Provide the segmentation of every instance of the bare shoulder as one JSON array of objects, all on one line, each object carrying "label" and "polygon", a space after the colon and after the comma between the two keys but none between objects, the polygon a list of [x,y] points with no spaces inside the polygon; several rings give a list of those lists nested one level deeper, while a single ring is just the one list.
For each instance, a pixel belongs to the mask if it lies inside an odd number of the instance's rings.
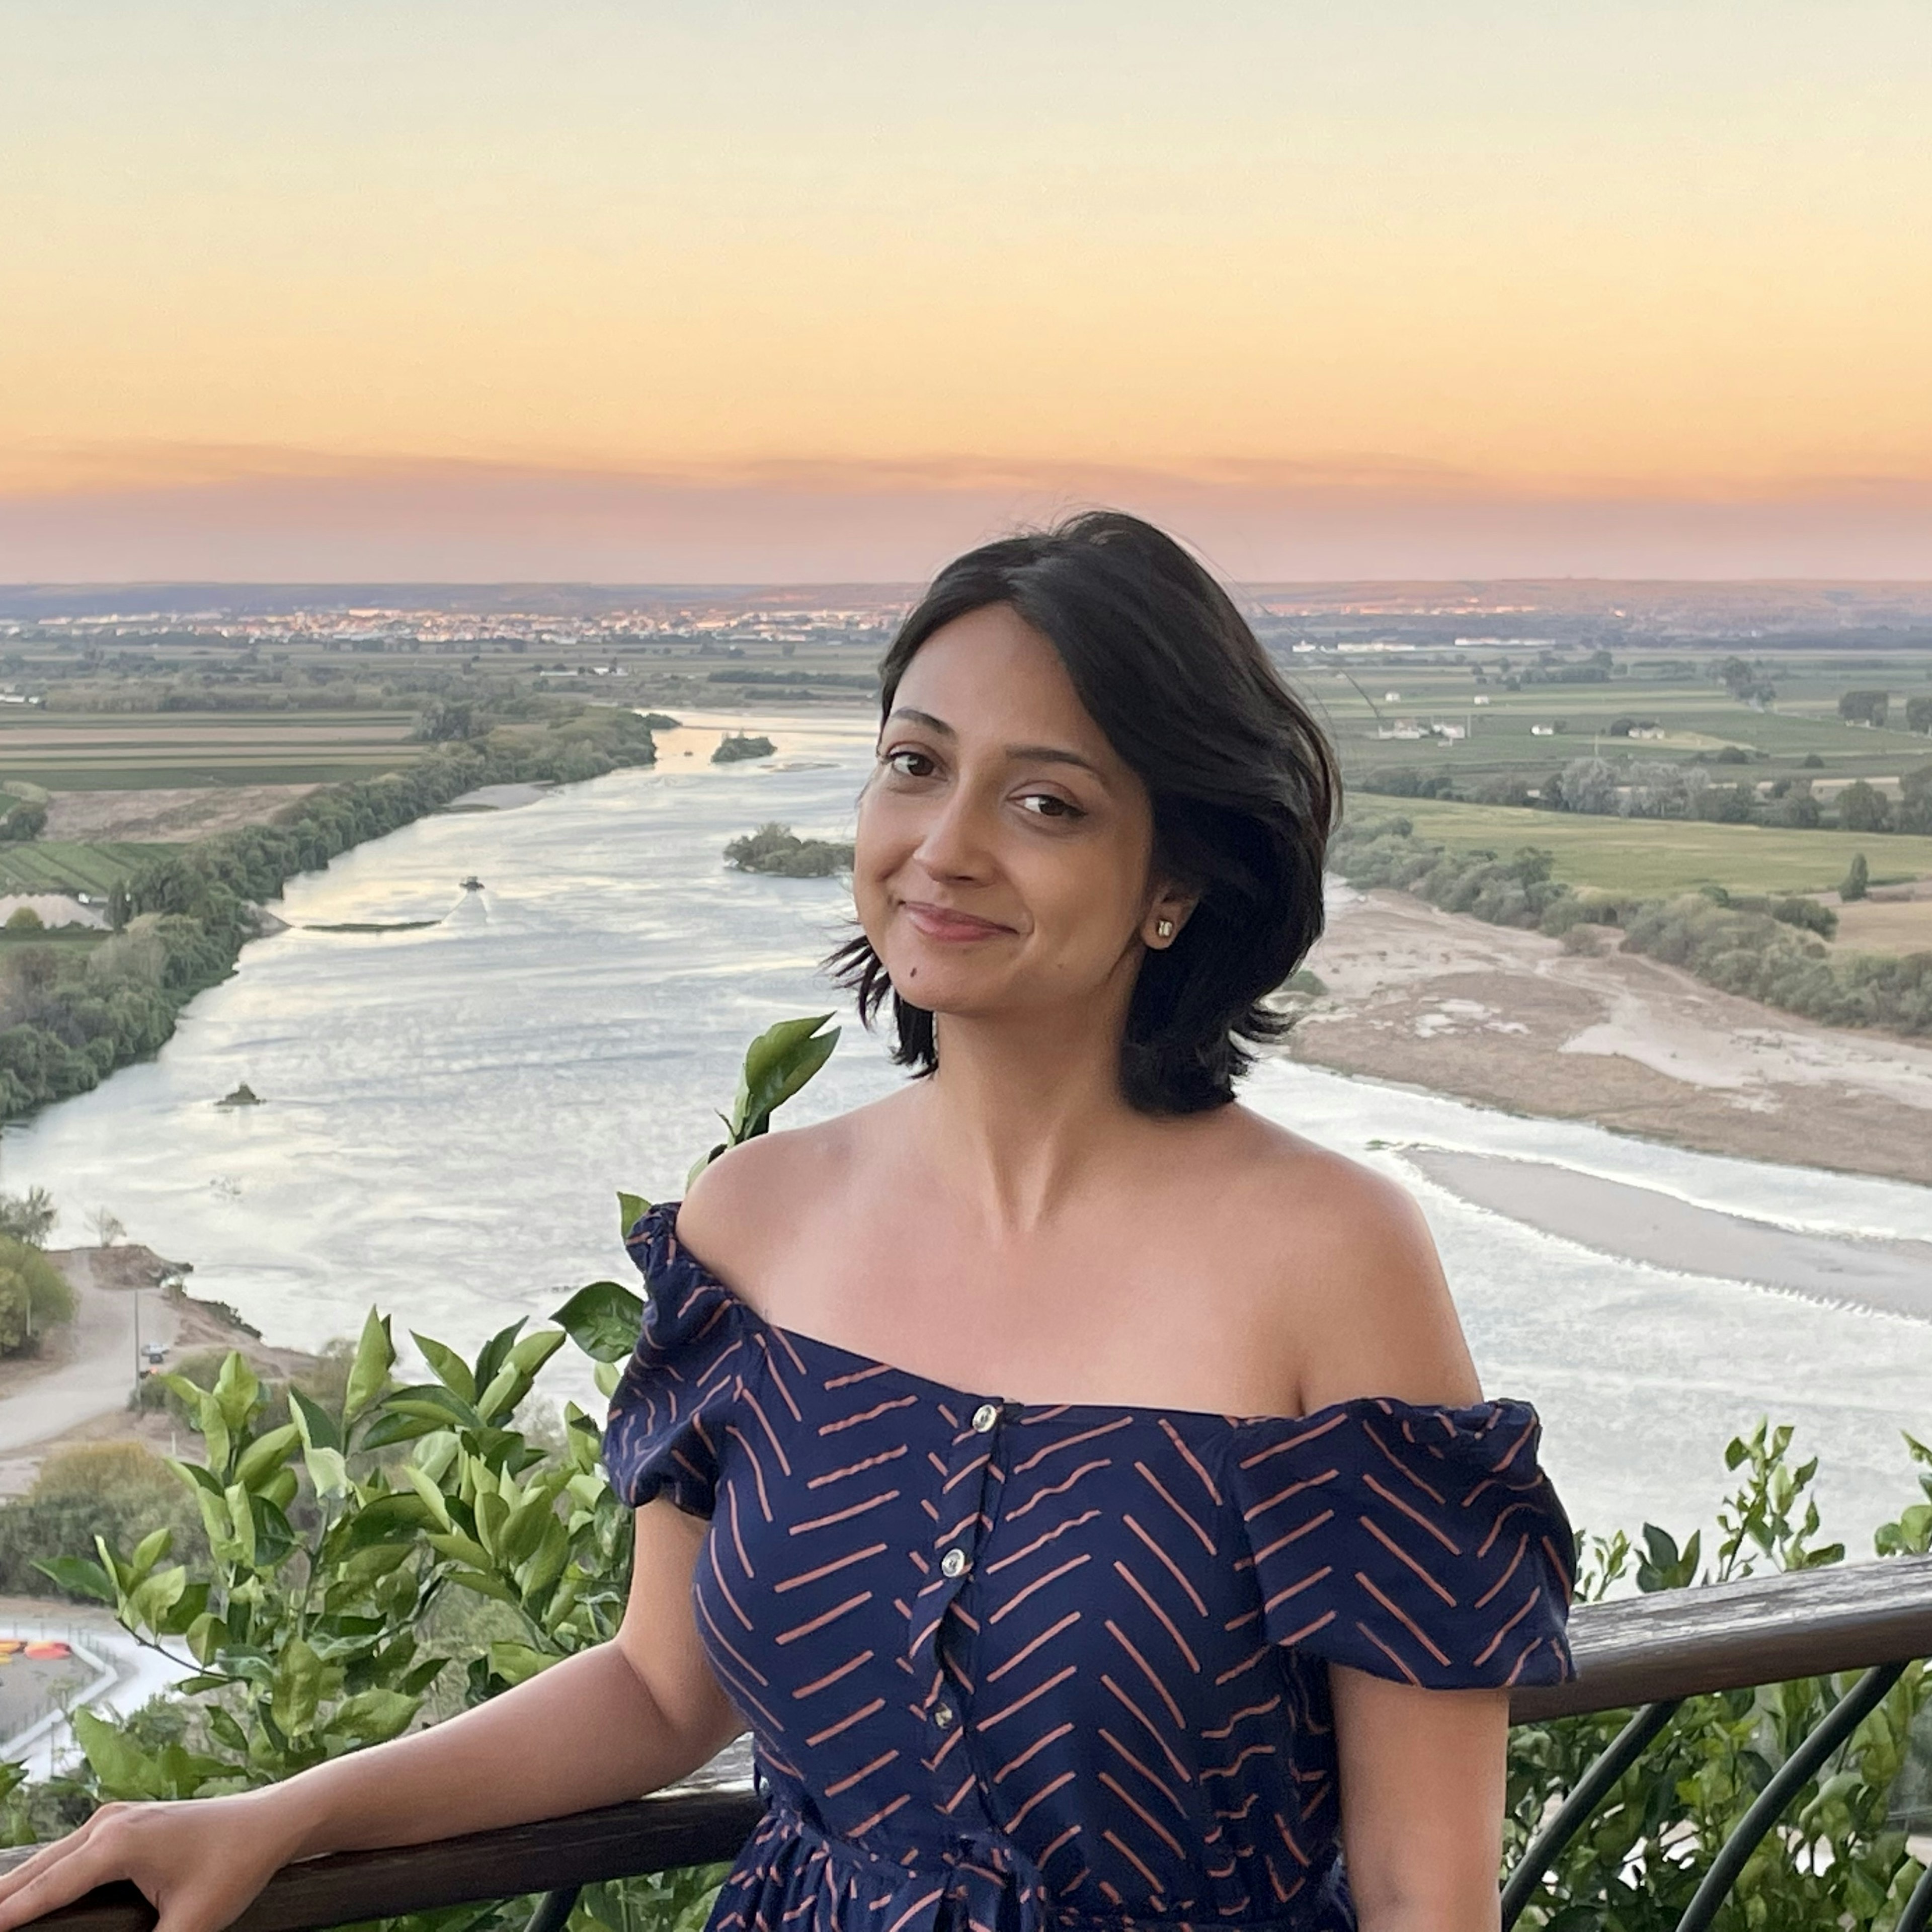
[{"label": "bare shoulder", "polygon": [[852,1172],[872,1106],[815,1124],[764,1134],[728,1150],[708,1165],[690,1185],[677,1212],[678,1238],[714,1273],[757,1306],[756,1288],[774,1257],[807,1232],[815,1218],[837,1210],[836,1198],[842,1180]]},{"label": "bare shoulder", "polygon": [[1242,1119],[1232,1122],[1242,1156],[1234,1165],[1239,1225],[1279,1318],[1295,1324],[1306,1344],[1296,1351],[1304,1412],[1358,1396],[1384,1395],[1407,1402],[1462,1403],[1479,1400],[1480,1388],[1429,1226],[1414,1199],[1396,1183],[1373,1169],[1244,1111]]}]

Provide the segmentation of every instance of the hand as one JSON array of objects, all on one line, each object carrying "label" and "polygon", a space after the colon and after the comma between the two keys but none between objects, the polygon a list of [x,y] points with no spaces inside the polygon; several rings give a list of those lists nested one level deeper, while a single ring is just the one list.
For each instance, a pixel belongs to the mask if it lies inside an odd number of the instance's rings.
[{"label": "hand", "polygon": [[220,1932],[241,1914],[290,1854],[278,1832],[266,1826],[256,1793],[223,1798],[105,1805],[74,1832],[43,1849],[0,1880],[0,1932],[9,1932],[115,1880],[131,1880],[157,1910],[157,1932]]}]

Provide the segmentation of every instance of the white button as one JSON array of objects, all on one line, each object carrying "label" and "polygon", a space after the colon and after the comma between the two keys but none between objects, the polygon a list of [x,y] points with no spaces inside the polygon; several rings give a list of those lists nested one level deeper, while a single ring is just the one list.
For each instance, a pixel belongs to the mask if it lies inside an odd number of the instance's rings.
[{"label": "white button", "polygon": [[942,1557],[940,1565],[942,1574],[949,1579],[957,1578],[964,1574],[968,1566],[968,1559],[965,1551],[956,1546],[946,1551]]},{"label": "white button", "polygon": [[956,1714],[950,1705],[942,1702],[936,1706],[932,1714],[932,1721],[936,1727],[942,1730],[949,1730],[956,1720]]},{"label": "white button", "polygon": [[981,1405],[975,1412],[971,1419],[971,1425],[975,1432],[983,1434],[991,1432],[998,1423],[1000,1412],[997,1405],[989,1402]]}]

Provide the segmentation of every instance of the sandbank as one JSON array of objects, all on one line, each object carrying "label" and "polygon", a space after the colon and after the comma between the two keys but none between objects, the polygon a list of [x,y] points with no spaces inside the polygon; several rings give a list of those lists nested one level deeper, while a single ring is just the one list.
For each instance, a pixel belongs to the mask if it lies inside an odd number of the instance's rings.
[{"label": "sandbank", "polygon": [[1659,1191],[1550,1163],[1436,1148],[1402,1149],[1401,1158],[1428,1179],[1478,1206],[1602,1253],[1684,1273],[1756,1284],[1834,1304],[1847,1304],[1932,1321],[1932,1243],[1823,1234],[1706,1208]]}]

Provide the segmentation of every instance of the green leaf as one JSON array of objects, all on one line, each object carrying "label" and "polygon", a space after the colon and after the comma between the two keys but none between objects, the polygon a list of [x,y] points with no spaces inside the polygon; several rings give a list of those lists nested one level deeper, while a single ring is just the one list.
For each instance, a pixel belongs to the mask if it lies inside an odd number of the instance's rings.
[{"label": "green leaf", "polygon": [[466,1403],[474,1404],[476,1395],[476,1383],[468,1364],[448,1346],[412,1330],[412,1337],[433,1370],[445,1385]]},{"label": "green leaf", "polygon": [[251,1496],[239,1483],[230,1485],[225,1492],[230,1535],[241,1552],[241,1560],[246,1567],[254,1568],[256,1559],[256,1523]]},{"label": "green leaf", "polygon": [[620,1213],[620,1238],[627,1240],[634,1228],[650,1210],[652,1203],[640,1196],[620,1190],[617,1197]]},{"label": "green leaf", "polygon": [[204,1706],[203,1714],[211,1734],[227,1748],[245,1756],[248,1749],[247,1736],[232,1715],[218,1705],[210,1703]]},{"label": "green leaf", "polygon": [[160,1765],[140,1750],[119,1729],[92,1712],[80,1709],[73,1713],[69,1721],[74,1734],[104,1792],[109,1797],[123,1799],[156,1798],[168,1795]]},{"label": "green leaf", "polygon": [[442,1422],[426,1416],[385,1414],[370,1424],[363,1434],[360,1447],[371,1450],[438,1432],[445,1426]]},{"label": "green leaf", "polygon": [[523,1683],[561,1660],[557,1656],[538,1651],[530,1646],[509,1640],[490,1642],[487,1652],[490,1672],[512,1686]]},{"label": "green leaf", "polygon": [[384,1493],[371,1499],[340,1526],[344,1556],[378,1545],[411,1542],[434,1518],[422,1498],[412,1492]]},{"label": "green leaf", "polygon": [[473,1429],[480,1426],[483,1420],[477,1408],[439,1384],[410,1385],[390,1394],[384,1401],[384,1412],[431,1420],[436,1426]]},{"label": "green leaf", "polygon": [[629,1356],[638,1344],[645,1306],[640,1296],[618,1282],[607,1280],[591,1283],[576,1292],[550,1318],[587,1354],[598,1362],[616,1362]]},{"label": "green leaf", "polygon": [[510,1416],[529,1390],[530,1380],[512,1361],[506,1360],[478,1399],[477,1407],[482,1420],[494,1423]]},{"label": "green leaf", "polygon": [[474,1382],[479,1389],[486,1388],[494,1381],[520,1331],[526,1324],[526,1318],[521,1318],[494,1335],[480,1351],[474,1367]]},{"label": "green leaf", "polygon": [[256,1438],[242,1454],[236,1465],[234,1479],[250,1491],[262,1487],[300,1445],[301,1433],[298,1426],[292,1422],[282,1425]]},{"label": "green leaf", "polygon": [[116,1592],[110,1576],[100,1564],[90,1559],[64,1556],[33,1560],[33,1566],[70,1594],[89,1597],[111,1605],[116,1600]]},{"label": "green leaf", "polygon": [[387,1318],[381,1316],[372,1308],[365,1320],[346,1388],[344,1408],[344,1423],[351,1421],[372,1404],[381,1393],[395,1357]]},{"label": "green leaf", "polygon": [[292,1738],[308,1730],[314,1717],[320,1692],[323,1666],[315,1651],[302,1638],[296,1636],[283,1645],[278,1662],[269,1713],[284,1737]]},{"label": "green leaf", "polygon": [[130,1593],[130,1603],[138,1625],[159,1634],[164,1629],[176,1605],[182,1600],[187,1588],[187,1573],[184,1566],[177,1565],[148,1577]]},{"label": "green leaf", "polygon": [[508,1364],[533,1380],[568,1338],[566,1333],[560,1328],[544,1329],[521,1337],[512,1348],[507,1358]]},{"label": "green leaf", "polygon": [[340,1450],[344,1445],[340,1431],[329,1412],[292,1384],[288,1390],[292,1417],[301,1426],[306,1448]]},{"label": "green leaf", "polygon": [[541,1544],[529,1561],[521,1581],[526,1600],[539,1599],[560,1577],[570,1552],[570,1536],[563,1523],[554,1515],[545,1520]]},{"label": "green leaf", "polygon": [[167,1553],[172,1540],[172,1528],[164,1526],[150,1532],[137,1545],[129,1562],[128,1587],[135,1588],[148,1576],[154,1565]]},{"label": "green leaf", "polygon": [[448,1532],[452,1527],[446,1499],[436,1482],[422,1469],[408,1462],[400,1466],[400,1473],[418,1496],[441,1529]]},{"label": "green leaf", "polygon": [[515,1608],[520,1606],[520,1600],[516,1592],[499,1577],[476,1570],[458,1569],[449,1573],[449,1582]]},{"label": "green leaf", "polygon": [[260,1401],[260,1383],[240,1351],[230,1351],[224,1359],[212,1393],[231,1436],[238,1435],[245,1430]]},{"label": "green leaf", "polygon": [[818,1030],[834,1016],[826,1013],[778,1023],[758,1037],[748,1050],[730,1126],[733,1142],[740,1142],[767,1131],[771,1114],[802,1088],[827,1061],[839,1038],[839,1028],[820,1036]]},{"label": "green leaf", "polygon": [[325,1736],[331,1740],[342,1739],[352,1748],[380,1743],[400,1735],[413,1720],[420,1707],[421,1698],[393,1690],[374,1688],[345,1700],[330,1715],[325,1726]]},{"label": "green leaf", "polygon": [[546,1524],[555,1521],[553,1498],[542,1489],[533,1490],[512,1512],[495,1536],[496,1555],[506,1567],[515,1568],[533,1556],[542,1543]]}]

